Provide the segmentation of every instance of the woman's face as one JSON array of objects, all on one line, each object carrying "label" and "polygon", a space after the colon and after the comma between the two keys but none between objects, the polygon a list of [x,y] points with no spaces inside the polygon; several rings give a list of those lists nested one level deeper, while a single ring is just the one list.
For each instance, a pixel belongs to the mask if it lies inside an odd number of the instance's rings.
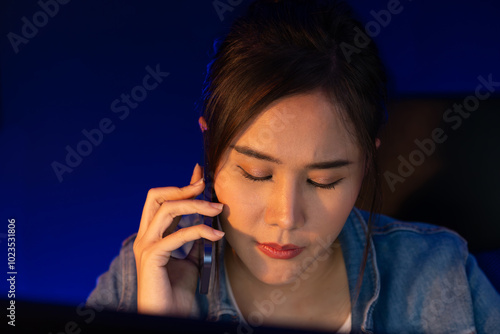
[{"label": "woman's face", "polygon": [[290,283],[315,259],[327,259],[331,251],[331,246],[339,234],[358,196],[365,169],[364,156],[346,125],[324,94],[318,91],[277,100],[255,119],[245,131],[233,141],[223,157],[218,167],[214,186],[218,200],[225,205],[220,217],[220,221],[237,263],[262,282],[273,285]]}]

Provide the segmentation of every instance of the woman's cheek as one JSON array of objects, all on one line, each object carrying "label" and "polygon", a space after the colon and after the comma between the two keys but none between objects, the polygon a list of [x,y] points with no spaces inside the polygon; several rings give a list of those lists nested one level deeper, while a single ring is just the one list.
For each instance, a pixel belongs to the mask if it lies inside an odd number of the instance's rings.
[{"label": "woman's cheek", "polygon": [[219,201],[224,204],[224,208],[221,214],[221,222],[224,228],[230,225],[232,229],[243,231],[255,228],[255,227],[260,220],[259,216],[259,212],[262,212],[263,203],[266,202],[264,198],[259,196],[259,193],[257,185],[253,185],[245,180],[239,181],[235,180],[230,183],[228,183],[216,190]]},{"label": "woman's cheek", "polygon": [[340,190],[339,188],[339,193],[338,198],[341,205],[346,206],[354,205],[359,193],[359,188],[357,182],[351,178],[347,180],[346,181],[346,182]]},{"label": "woman's cheek", "polygon": [[226,188],[222,190],[224,194],[225,202],[229,208],[232,214],[243,214],[248,216],[255,212],[261,201],[262,203],[262,198],[259,194],[258,186],[249,185],[245,180],[238,182],[238,181],[228,184]]}]

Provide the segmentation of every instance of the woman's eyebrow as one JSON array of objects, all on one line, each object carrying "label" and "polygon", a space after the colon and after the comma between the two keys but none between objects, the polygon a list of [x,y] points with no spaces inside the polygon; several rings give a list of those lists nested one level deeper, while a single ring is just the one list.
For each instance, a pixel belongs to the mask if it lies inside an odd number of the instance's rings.
[{"label": "woman's eyebrow", "polygon": [[[239,153],[247,156],[261,160],[272,162],[278,164],[282,164],[282,161],[267,154],[258,151],[246,146],[229,145],[229,146]],[[352,163],[351,161],[344,159],[338,159],[338,160],[319,162],[313,163],[306,165],[306,169],[323,169],[338,168],[346,166]]]}]

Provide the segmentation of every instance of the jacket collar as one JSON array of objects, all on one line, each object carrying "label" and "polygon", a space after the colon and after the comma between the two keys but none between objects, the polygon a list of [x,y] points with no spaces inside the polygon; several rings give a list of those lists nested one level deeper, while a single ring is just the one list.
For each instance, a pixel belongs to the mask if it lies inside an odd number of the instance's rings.
[{"label": "jacket collar", "polygon": [[359,328],[364,332],[371,333],[373,329],[373,324],[372,313],[380,292],[380,277],[376,261],[376,253],[373,245],[373,241],[370,242],[370,247],[363,275],[361,288],[359,290],[359,294],[356,298],[358,279],[360,273],[368,228],[366,221],[369,213],[353,208],[339,236],[339,239],[343,253],[348,277],[351,299],[352,321],[352,330],[356,332]]}]

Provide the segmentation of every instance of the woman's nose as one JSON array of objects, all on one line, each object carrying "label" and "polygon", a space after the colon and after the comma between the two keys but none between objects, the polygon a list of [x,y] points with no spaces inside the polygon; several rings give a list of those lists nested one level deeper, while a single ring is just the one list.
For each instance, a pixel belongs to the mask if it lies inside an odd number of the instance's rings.
[{"label": "woman's nose", "polygon": [[281,184],[277,183],[270,196],[271,198],[267,201],[267,205],[265,219],[266,224],[278,226],[282,229],[290,230],[299,228],[303,226],[305,222],[304,202],[300,187],[292,182],[287,182]]}]

